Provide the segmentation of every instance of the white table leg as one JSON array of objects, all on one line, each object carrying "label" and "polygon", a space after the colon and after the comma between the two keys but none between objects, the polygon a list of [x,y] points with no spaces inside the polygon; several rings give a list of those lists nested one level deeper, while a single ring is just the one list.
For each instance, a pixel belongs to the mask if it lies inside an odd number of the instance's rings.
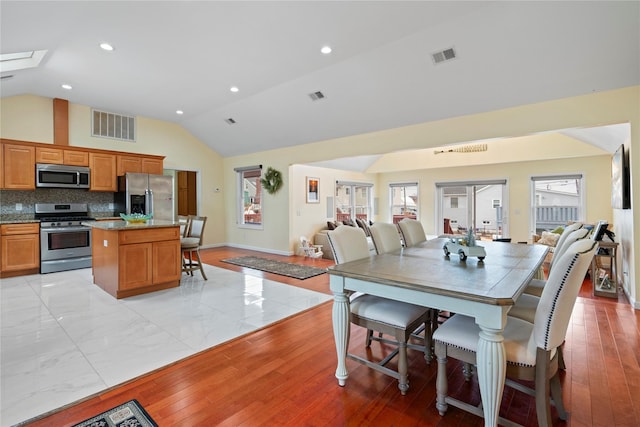
[{"label": "white table leg", "polygon": [[479,337],[477,356],[477,365],[478,379],[483,407],[485,426],[497,426],[499,411],[505,382],[506,368],[506,361],[505,350],[503,342],[504,338],[502,334],[503,330],[484,327],[480,325],[481,329]]},{"label": "white table leg", "polygon": [[337,359],[337,367],[335,375],[340,386],[344,386],[345,382],[348,377],[348,373],[346,367],[346,357],[349,338],[350,326],[349,322],[350,312],[348,296],[343,292],[334,292],[334,301],[332,314],[334,335],[336,347]]}]

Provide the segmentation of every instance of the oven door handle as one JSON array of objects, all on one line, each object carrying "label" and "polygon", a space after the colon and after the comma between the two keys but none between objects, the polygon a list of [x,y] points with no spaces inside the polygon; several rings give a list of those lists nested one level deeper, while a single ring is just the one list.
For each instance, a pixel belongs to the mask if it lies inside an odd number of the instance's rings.
[{"label": "oven door handle", "polygon": [[92,228],[91,227],[85,226],[80,226],[76,227],[61,227],[45,228],[41,228],[41,232],[73,232],[84,231],[88,231]]}]

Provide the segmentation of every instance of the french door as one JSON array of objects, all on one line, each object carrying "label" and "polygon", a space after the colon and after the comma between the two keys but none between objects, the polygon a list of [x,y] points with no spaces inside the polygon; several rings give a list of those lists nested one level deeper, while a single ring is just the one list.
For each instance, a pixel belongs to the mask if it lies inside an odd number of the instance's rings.
[{"label": "french door", "polygon": [[436,183],[438,221],[436,229],[439,233],[466,234],[471,229],[476,236],[486,240],[503,237],[509,235],[509,227],[507,215],[508,209],[508,192],[506,180],[484,180],[482,181],[447,182]]}]

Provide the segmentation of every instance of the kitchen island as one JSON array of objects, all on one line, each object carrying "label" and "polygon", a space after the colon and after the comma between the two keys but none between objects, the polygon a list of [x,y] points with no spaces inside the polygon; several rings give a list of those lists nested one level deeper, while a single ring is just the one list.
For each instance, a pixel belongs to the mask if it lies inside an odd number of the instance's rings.
[{"label": "kitchen island", "polygon": [[180,243],[179,222],[155,220],[150,220],[145,223],[128,223],[121,220],[115,221],[87,221],[82,224],[92,227],[92,267],[94,283],[116,298],[122,298],[179,286],[181,274]]}]

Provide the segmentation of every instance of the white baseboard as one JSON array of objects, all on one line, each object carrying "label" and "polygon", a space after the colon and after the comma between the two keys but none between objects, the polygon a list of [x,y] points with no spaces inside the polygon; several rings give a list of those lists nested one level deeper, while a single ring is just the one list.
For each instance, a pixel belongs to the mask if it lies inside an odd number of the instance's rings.
[{"label": "white baseboard", "polygon": [[[229,247],[243,249],[255,251],[286,256],[291,256],[295,254],[291,251],[280,251],[267,248],[255,247],[251,246],[234,244],[227,243],[225,244],[214,245],[217,247],[222,246],[227,246]],[[211,245],[207,247],[215,247]]]}]

